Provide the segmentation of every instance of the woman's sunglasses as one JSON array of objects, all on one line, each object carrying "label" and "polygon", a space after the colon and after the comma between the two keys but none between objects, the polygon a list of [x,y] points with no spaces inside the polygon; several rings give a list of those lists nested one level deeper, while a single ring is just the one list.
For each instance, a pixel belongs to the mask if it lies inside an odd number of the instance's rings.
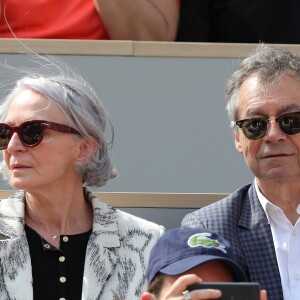
[{"label": "woman's sunglasses", "polygon": [[43,120],[30,120],[32,121],[27,121],[23,123],[18,126],[11,126],[5,123],[0,123],[0,150],[6,149],[10,140],[12,136],[16,131],[22,144],[28,147],[33,147],[38,145],[42,141],[43,137],[43,132],[45,129],[49,129],[66,133],[79,134],[79,132],[75,129],[66,125],[61,124]]},{"label": "woman's sunglasses", "polygon": [[[256,140],[260,139],[264,137],[267,131],[267,125],[271,119],[265,118],[252,118],[236,121],[236,125],[237,125],[242,129],[245,136],[250,140]],[[279,116],[274,119],[279,125],[281,131],[287,135],[292,135],[300,133],[300,112],[295,112],[291,113],[287,113]]]}]

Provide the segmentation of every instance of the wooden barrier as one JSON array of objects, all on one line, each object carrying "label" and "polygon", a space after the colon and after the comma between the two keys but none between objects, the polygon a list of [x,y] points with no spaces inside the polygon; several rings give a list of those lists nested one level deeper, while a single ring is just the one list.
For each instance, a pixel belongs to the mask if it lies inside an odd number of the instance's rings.
[{"label": "wooden barrier", "polygon": [[[60,55],[80,55],[99,56],[103,55],[116,56],[135,56],[158,57],[181,57],[232,58],[241,58],[247,56],[258,44],[236,43],[208,43],[156,42],[134,41],[106,40],[93,40],[51,39],[18,39],[0,38],[0,53],[5,54],[12,54],[29,53],[28,49],[37,53],[43,54]],[[274,47],[289,49],[294,52],[300,54],[300,45],[284,44],[273,44]]]},{"label": "wooden barrier", "polygon": [[[191,208],[199,208],[207,205],[225,197],[228,194],[222,193],[154,193],[124,192],[126,193],[118,192],[95,192],[94,194],[100,199],[104,202],[111,204],[113,207],[124,208],[122,207],[133,208]],[[15,191],[12,190],[0,190],[0,199],[8,197]]]}]

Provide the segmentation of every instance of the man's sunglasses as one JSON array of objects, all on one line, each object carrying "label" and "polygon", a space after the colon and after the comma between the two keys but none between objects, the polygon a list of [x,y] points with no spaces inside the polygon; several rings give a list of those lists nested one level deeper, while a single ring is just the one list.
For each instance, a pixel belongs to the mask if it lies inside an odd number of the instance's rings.
[{"label": "man's sunglasses", "polygon": [[[271,119],[265,118],[251,118],[247,119],[236,121],[236,125],[237,125],[242,129],[245,136],[250,140],[256,140],[260,139],[264,137],[267,131],[267,125]],[[287,135],[292,135],[300,133],[300,112],[294,112],[292,113],[287,113],[279,116],[274,119],[279,125],[281,131]]]},{"label": "man's sunglasses", "polygon": [[79,134],[79,132],[75,129],[66,125],[61,124],[43,120],[30,120],[32,121],[27,121],[23,123],[18,126],[11,126],[5,123],[0,123],[0,150],[6,149],[10,140],[12,136],[16,131],[22,144],[28,147],[33,147],[38,145],[42,141],[43,137],[43,132],[45,129],[49,129],[66,133]]}]

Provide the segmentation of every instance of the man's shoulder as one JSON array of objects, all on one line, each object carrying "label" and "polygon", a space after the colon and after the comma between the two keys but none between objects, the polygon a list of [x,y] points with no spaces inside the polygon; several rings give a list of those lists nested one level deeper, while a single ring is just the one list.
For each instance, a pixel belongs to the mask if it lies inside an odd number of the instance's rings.
[{"label": "man's shoulder", "polygon": [[248,184],[241,187],[234,192],[230,194],[226,197],[211,204],[203,207],[195,211],[190,213],[185,216],[182,222],[182,227],[197,227],[195,226],[203,227],[205,222],[208,220],[212,220],[216,218],[223,219],[223,221],[227,218],[233,220],[234,218],[238,218],[241,208],[245,202],[248,198],[248,192],[252,184]]},{"label": "man's shoulder", "polygon": [[249,184],[248,184],[241,187],[226,197],[211,204],[203,207],[194,212],[195,213],[201,213],[210,211],[214,211],[217,209],[231,209],[233,206],[236,210],[236,208],[242,205],[243,201],[245,201],[245,199],[248,199],[248,194],[249,188],[253,185]]}]

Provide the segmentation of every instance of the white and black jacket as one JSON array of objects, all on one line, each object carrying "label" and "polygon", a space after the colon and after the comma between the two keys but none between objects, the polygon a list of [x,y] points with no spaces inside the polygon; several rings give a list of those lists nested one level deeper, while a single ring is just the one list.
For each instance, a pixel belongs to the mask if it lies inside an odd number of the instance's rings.
[{"label": "white and black jacket", "polygon": [[[108,300],[131,300],[138,299],[147,286],[146,273],[150,251],[153,246],[164,231],[163,227],[114,208],[96,198],[92,193],[85,189],[85,198],[92,202],[94,216],[92,232],[87,246],[82,291],[82,300],[95,300],[99,299]],[[0,300],[32,300],[33,296],[31,260],[24,225],[25,202],[24,191],[19,191],[10,197],[0,201]]]}]

